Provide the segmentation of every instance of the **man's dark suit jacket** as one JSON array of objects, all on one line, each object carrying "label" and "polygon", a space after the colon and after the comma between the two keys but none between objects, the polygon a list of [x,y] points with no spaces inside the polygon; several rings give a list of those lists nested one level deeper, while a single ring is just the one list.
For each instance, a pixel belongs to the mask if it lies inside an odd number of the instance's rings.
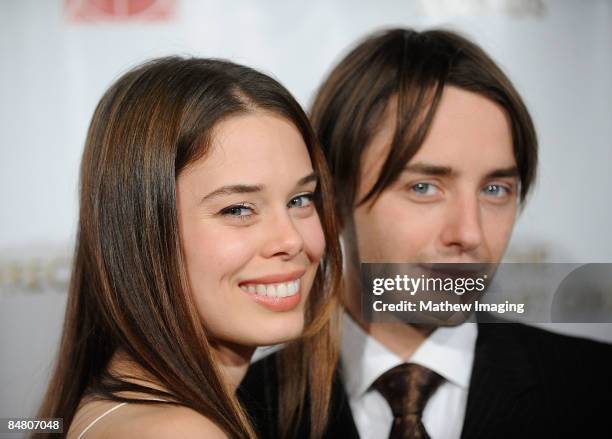
[{"label": "man's dark suit jacket", "polygon": [[[534,437],[555,438],[612,438],[612,346],[594,341],[551,333],[540,329],[519,324],[503,323],[480,323],[465,417],[461,438],[530,438]],[[271,355],[251,365],[238,393],[262,438],[277,438],[276,428],[278,424],[276,370],[275,355]],[[331,410],[325,438],[359,438],[344,387],[338,372],[333,383]],[[308,438],[308,416],[299,427],[298,438]]]}]

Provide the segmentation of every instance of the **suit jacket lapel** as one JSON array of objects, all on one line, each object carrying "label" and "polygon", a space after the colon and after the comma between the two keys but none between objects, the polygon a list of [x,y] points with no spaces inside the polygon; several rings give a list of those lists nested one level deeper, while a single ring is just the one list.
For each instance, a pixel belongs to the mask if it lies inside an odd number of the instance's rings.
[{"label": "suit jacket lapel", "polygon": [[341,365],[336,372],[332,386],[332,395],[330,415],[328,424],[328,428],[324,437],[327,439],[346,438],[360,438],[353,418],[348,396],[341,378]]},{"label": "suit jacket lapel", "polygon": [[522,426],[531,424],[530,420],[538,413],[538,403],[535,390],[536,384],[533,365],[524,347],[517,338],[516,325],[511,323],[479,323],[479,334],[477,340],[464,423],[461,438],[466,439],[485,437],[497,437],[510,435],[509,427],[520,431]]}]

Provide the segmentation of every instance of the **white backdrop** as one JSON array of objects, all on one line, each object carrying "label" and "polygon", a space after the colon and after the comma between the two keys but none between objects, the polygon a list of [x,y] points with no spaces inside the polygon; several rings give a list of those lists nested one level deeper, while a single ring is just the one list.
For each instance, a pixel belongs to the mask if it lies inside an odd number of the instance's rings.
[{"label": "white backdrop", "polygon": [[[77,172],[85,135],[93,109],[106,88],[125,70],[149,58],[171,54],[227,58],[269,72],[289,88],[306,107],[321,78],[354,40],[378,28],[399,25],[419,28],[442,26],[460,31],[475,39],[502,65],[524,97],[535,119],[541,143],[541,163],[537,188],[516,226],[508,260],[533,260],[557,262],[612,262],[612,195],[612,142],[612,2],[608,0],[444,0],[312,1],[308,2],[237,0],[152,0],[148,2],[177,7],[168,21],[125,20],[81,23],[67,17],[67,4],[85,4],[89,0],[0,0],[0,115],[2,123],[0,133],[0,358],[0,417],[32,415],[46,382],[59,334],[65,302],[64,292],[77,215]],[[557,325],[553,329],[612,341],[612,325]]]}]

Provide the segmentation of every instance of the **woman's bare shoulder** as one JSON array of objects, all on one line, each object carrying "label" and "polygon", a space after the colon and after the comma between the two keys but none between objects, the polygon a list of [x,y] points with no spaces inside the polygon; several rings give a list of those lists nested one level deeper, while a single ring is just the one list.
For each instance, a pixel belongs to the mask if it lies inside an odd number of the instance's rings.
[{"label": "woman's bare shoulder", "polygon": [[196,438],[227,439],[228,435],[209,419],[197,412],[186,407],[163,404],[162,405],[139,407],[139,412],[125,413],[124,419],[116,425],[115,429],[108,437],[123,439],[132,439],[136,437],[145,437],[153,439],[167,439],[179,437],[184,438]]},{"label": "woman's bare shoulder", "polygon": [[[212,421],[199,413],[186,407],[167,404],[146,404],[128,403],[97,421],[84,435],[82,439],[104,439],[108,438],[131,439],[138,437],[144,437],[154,439],[167,439],[179,437],[193,438],[227,439],[227,435]],[[95,415],[104,413],[108,408],[116,407],[116,404],[106,402],[94,407],[90,404],[83,408],[90,413],[82,417],[88,419],[95,419]],[[71,426],[68,438],[76,438],[86,425],[84,418]]]}]

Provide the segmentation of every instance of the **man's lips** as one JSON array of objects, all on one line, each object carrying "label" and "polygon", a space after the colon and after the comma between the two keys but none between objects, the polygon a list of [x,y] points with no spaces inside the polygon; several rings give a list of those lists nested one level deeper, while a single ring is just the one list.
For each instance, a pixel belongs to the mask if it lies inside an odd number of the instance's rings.
[{"label": "man's lips", "polygon": [[472,278],[481,276],[487,274],[491,269],[491,264],[483,263],[420,263],[415,265],[427,276],[432,277],[463,278]]}]

